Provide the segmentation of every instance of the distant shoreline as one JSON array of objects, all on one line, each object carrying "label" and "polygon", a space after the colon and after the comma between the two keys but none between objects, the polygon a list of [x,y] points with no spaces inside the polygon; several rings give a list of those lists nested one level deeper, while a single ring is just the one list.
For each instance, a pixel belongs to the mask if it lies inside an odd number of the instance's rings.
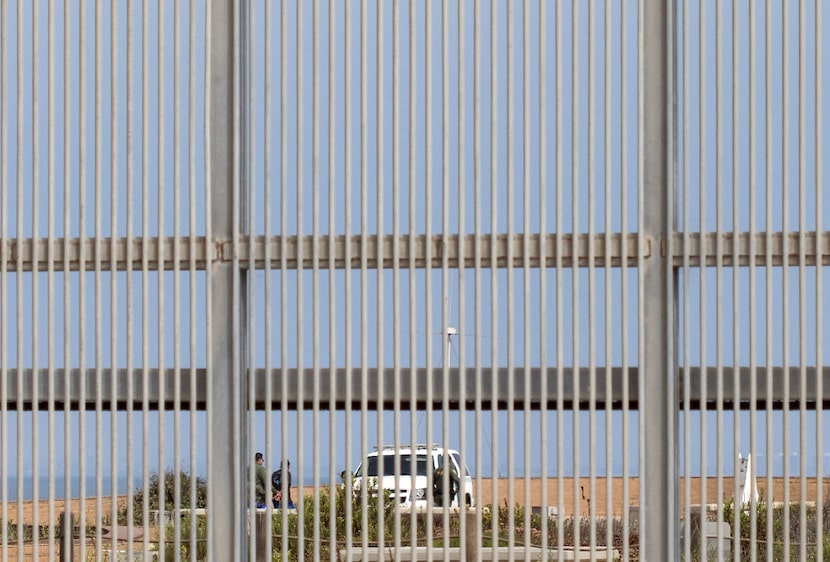
[{"label": "distant shoreline", "polygon": [[[0,501],[17,502],[20,485],[22,484],[22,501],[32,501],[34,497],[34,478],[26,475],[21,482],[14,476],[7,476],[7,494],[4,498],[0,492]],[[133,483],[128,482],[126,476],[120,476],[116,483],[114,496],[125,496],[143,487],[143,476],[139,474],[133,477]],[[98,475],[91,474],[84,478],[83,497],[96,497],[98,490]],[[64,476],[55,476],[51,490],[56,500],[64,500],[66,483]],[[38,481],[38,501],[48,500],[50,496],[49,477],[40,477]],[[109,476],[101,475],[101,496],[113,497],[113,479]],[[70,499],[81,498],[81,476],[73,476],[70,485]],[[524,486],[524,482],[542,482],[542,477],[517,475],[513,478],[514,486]],[[492,488],[491,481],[509,482],[509,478],[503,477],[480,476],[485,488]],[[305,489],[312,490],[314,484],[312,475],[304,475],[303,484]],[[692,494],[699,493],[701,476],[693,476]],[[324,478],[320,478],[319,485],[321,489],[330,488],[331,484],[327,473]],[[548,477],[549,489],[555,489],[558,485],[558,477]],[[757,479],[759,488],[766,487],[767,476],[759,475]],[[730,490],[732,477],[723,476],[724,489]],[[817,476],[805,476],[808,486],[815,486]],[[576,479],[565,475],[562,479],[566,488]],[[582,475],[579,479],[583,486],[590,485],[590,477]],[[605,489],[606,476],[596,476],[593,482],[602,482],[601,486]],[[706,476],[707,483],[717,482],[717,476]],[[622,481],[623,476],[610,476],[610,481]],[[773,476],[773,481],[783,482],[783,476]],[[790,475],[791,481],[798,482],[801,477]],[[630,481],[639,483],[638,476],[631,476]],[[293,484],[295,488],[299,482],[295,476]],[[830,489],[825,492],[830,503]],[[681,491],[685,478],[680,477]],[[504,499],[506,495],[499,493],[499,498]],[[830,482],[830,478],[823,478],[820,480]],[[713,491],[706,496],[715,497]],[[341,483],[339,477],[334,484]],[[796,497],[798,493],[796,490],[792,497]]]},{"label": "distant shoreline", "polygon": [[[614,477],[607,479],[603,477],[574,479],[567,477],[560,479],[554,477],[549,479],[533,478],[497,479],[481,478],[481,489],[475,492],[476,505],[492,505],[496,499],[499,506],[504,506],[512,494],[513,504],[539,508],[544,503],[567,517],[577,511],[583,515],[588,514],[592,508],[597,515],[621,516],[631,508],[639,505],[640,495],[640,482],[638,477]],[[32,523],[36,503],[40,524],[49,522],[49,496],[41,496],[38,502],[24,499],[19,501],[7,499],[6,504],[10,521],[15,521],[22,510],[24,522]],[[700,477],[691,477],[688,482],[690,491],[689,505],[719,503],[717,492],[719,482],[716,477],[707,477],[705,487]],[[84,500],[73,498],[69,503],[73,512],[79,513],[82,504],[87,521],[95,521],[99,498],[94,495],[94,488],[87,488],[88,494]],[[820,484],[825,504],[830,505],[830,478],[824,479],[807,477],[805,502],[815,502]],[[102,517],[111,516],[113,498],[110,488],[104,487],[103,494],[100,498]],[[785,482],[783,477],[773,477],[772,482],[772,501],[780,501],[784,498]],[[720,480],[722,492],[721,502],[734,497],[734,479],[725,477]],[[801,481],[800,477],[791,477],[789,483],[789,497],[793,503],[801,501],[800,491]],[[301,496],[313,495],[315,489],[311,486],[305,486],[301,492],[294,486],[293,493],[295,500]],[[762,498],[767,497],[767,477],[758,477],[757,484]],[[686,478],[679,478],[678,484],[681,494],[679,510],[685,509],[683,494],[687,483]],[[51,509],[58,514],[64,509],[64,499],[56,496]],[[117,494],[115,500],[120,505],[127,502],[128,491]],[[321,484],[319,490],[322,494],[330,488],[330,484]],[[547,500],[543,501],[546,487]],[[563,496],[558,496],[560,489]]]},{"label": "distant shoreline", "polygon": [[[34,499],[34,487],[35,479],[30,476],[25,476],[21,479],[11,475],[7,480],[8,501],[17,501],[21,486],[23,492],[21,501],[30,501]],[[125,495],[142,484],[142,477],[134,478],[134,484],[130,485],[125,475],[124,476],[117,479],[116,486],[116,495]],[[65,499],[66,479],[62,476],[56,476],[53,481],[51,489],[56,499]],[[98,488],[97,475],[87,475],[84,479],[84,497],[94,497]],[[49,499],[50,489],[49,477],[42,477],[37,480],[38,484],[38,500]],[[81,496],[81,476],[72,476],[70,483],[70,498],[77,498]],[[113,489],[113,480],[110,476],[101,476],[103,495],[111,496]]]}]

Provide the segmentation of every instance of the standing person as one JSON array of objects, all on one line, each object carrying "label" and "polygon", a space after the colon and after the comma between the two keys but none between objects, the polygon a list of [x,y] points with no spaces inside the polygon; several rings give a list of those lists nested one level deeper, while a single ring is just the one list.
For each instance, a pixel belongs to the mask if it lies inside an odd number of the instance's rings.
[{"label": "standing person", "polygon": [[255,455],[255,493],[256,509],[264,509],[266,506],[266,502],[267,474],[264,465],[264,459],[261,452],[257,452]]},{"label": "standing person", "polygon": [[[272,486],[275,491],[273,498],[273,502],[274,508],[280,508],[283,495],[287,498],[287,505],[288,509],[295,509],[295,505],[291,497],[291,487],[292,483],[289,460],[285,460],[280,468],[272,473]],[[283,477],[283,467],[285,467],[286,474]]]},{"label": "standing person", "polygon": [[456,498],[457,493],[460,488],[460,480],[457,472],[454,466],[450,465],[449,480],[450,490],[447,498],[445,498],[443,476],[444,478],[444,466],[440,465],[434,472],[433,481],[434,500],[437,505],[442,506],[445,499],[449,500],[448,505],[452,505]]}]

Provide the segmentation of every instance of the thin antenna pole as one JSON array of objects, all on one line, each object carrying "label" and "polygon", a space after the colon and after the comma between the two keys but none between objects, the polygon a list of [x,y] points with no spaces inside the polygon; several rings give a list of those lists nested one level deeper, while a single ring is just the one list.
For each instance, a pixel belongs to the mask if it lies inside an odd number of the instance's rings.
[{"label": "thin antenna pole", "polygon": [[[456,327],[448,326],[445,328],[445,332],[447,340],[446,342],[447,346],[446,353],[447,360],[449,363],[450,359],[452,350],[452,336],[457,335],[459,330]],[[458,368],[462,367],[459,363]]]}]

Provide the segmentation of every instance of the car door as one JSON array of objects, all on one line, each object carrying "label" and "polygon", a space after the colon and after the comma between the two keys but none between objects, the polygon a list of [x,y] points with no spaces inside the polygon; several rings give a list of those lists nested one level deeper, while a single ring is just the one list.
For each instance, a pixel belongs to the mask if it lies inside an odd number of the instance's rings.
[{"label": "car door", "polygon": [[465,464],[463,472],[461,469],[460,460],[457,453],[453,451],[450,455],[457,472],[460,476],[462,493],[465,497],[466,501],[469,506],[473,506],[472,481],[472,477],[468,467]]}]

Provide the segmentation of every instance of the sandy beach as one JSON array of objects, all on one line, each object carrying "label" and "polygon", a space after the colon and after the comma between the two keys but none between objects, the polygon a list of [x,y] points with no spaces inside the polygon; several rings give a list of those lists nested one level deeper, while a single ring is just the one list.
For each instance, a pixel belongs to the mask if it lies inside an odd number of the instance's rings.
[{"label": "sandy beach", "polygon": [[[476,501],[479,506],[492,504],[495,499],[500,506],[509,503],[524,506],[541,506],[545,503],[566,516],[578,511],[583,516],[588,515],[592,506],[598,516],[609,514],[619,517],[627,510],[638,506],[640,501],[639,478],[594,478],[587,478],[550,478],[546,481],[539,478],[493,479],[487,478],[481,479]],[[85,527],[90,530],[86,543],[90,550],[100,545],[103,551],[126,548],[125,541],[113,540],[109,524],[115,508],[127,504],[128,495],[114,497],[89,498],[83,501],[76,499],[66,503],[60,498],[51,503],[47,500],[35,501],[29,500],[0,503],[10,525],[15,526],[19,520],[25,525],[45,525],[52,520],[57,525],[61,513],[68,509],[74,516],[76,526],[80,527],[82,514]],[[733,478],[708,478],[704,481],[696,477],[678,481],[681,498],[681,513],[685,509],[687,493],[690,505],[717,505],[718,489],[723,500],[734,497]],[[60,540],[56,534],[39,540],[37,547],[30,541],[23,546],[25,560],[40,559],[59,552]],[[818,480],[814,477],[805,479],[807,502],[816,502],[820,481],[825,504],[830,502],[830,490],[827,479]],[[784,500],[785,480],[775,477],[772,481],[772,501],[779,502]],[[791,478],[789,485],[789,500],[794,503],[801,500],[801,479]],[[142,542],[142,530],[140,523],[133,529],[134,551],[141,550],[144,546],[155,547]],[[757,483],[760,495],[766,498],[769,483],[766,478],[759,478]],[[17,557],[17,545],[9,544],[5,549],[10,559]],[[80,560],[81,548],[80,541],[75,539],[75,560]],[[313,495],[314,488],[306,485],[302,495]],[[102,523],[101,538],[96,537],[95,528]],[[115,534],[126,536],[126,528],[115,529]],[[156,536],[157,532],[154,528],[148,536]]]},{"label": "sandy beach", "polygon": [[[550,478],[545,481],[539,478],[494,479],[486,478],[481,479],[481,488],[476,494],[477,505],[491,505],[495,498],[499,505],[504,505],[512,495],[513,504],[532,507],[542,505],[546,484],[547,505],[561,507],[564,514],[572,514],[578,509],[581,514],[587,514],[592,502],[597,515],[621,516],[627,508],[639,505],[640,499],[639,478],[633,477],[628,479],[627,502],[626,497],[626,480],[620,477],[610,478],[598,477],[593,480],[585,476],[579,479],[569,478]],[[9,523],[15,524],[21,517],[24,524],[45,524],[50,521],[57,521],[58,517],[67,507],[62,499],[57,499],[50,505],[49,500],[12,502],[5,503]],[[685,491],[688,484],[690,505],[717,503],[719,484],[723,500],[734,496],[733,478],[707,478],[704,486],[701,478],[680,479],[681,510],[684,506]],[[100,511],[102,521],[107,524],[113,512],[113,497],[105,496],[99,499],[93,498],[71,500],[67,505],[78,522],[83,513],[87,525],[94,525]],[[814,502],[818,494],[818,480],[814,477],[806,478],[806,501]],[[785,483],[783,478],[773,478],[772,499],[777,502],[784,499]],[[797,502],[801,500],[801,481],[797,478],[791,478],[789,487],[790,501]],[[830,502],[830,480],[822,478],[824,503]],[[757,482],[760,495],[767,495],[767,478],[759,478]],[[118,505],[124,505],[127,500],[126,494],[114,498]],[[313,495],[313,486],[305,486],[302,495]],[[294,490],[295,500],[299,494]],[[562,491],[561,500],[559,495],[560,487]]]}]

